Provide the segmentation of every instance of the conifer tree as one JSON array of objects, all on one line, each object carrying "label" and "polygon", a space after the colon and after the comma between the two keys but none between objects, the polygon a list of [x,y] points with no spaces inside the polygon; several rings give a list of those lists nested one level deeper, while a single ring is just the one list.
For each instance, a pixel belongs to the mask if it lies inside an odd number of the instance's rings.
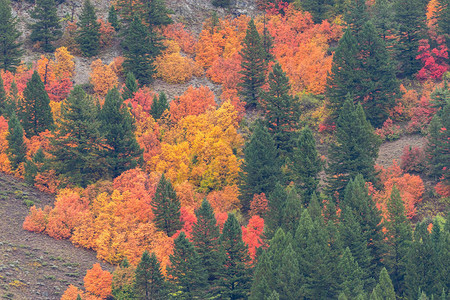
[{"label": "conifer tree", "polygon": [[95,182],[104,176],[108,167],[104,155],[104,140],[99,130],[100,126],[100,122],[96,119],[97,109],[93,100],[88,96],[80,86],[75,86],[68,97],[62,108],[62,116],[56,136],[50,140],[52,145],[51,153],[53,157],[52,166],[56,173],[70,179],[72,184],[84,187],[91,183]]},{"label": "conifer tree", "polygon": [[387,268],[383,268],[380,273],[379,282],[376,287],[376,293],[379,299],[384,300],[396,300],[396,296],[392,282],[386,269]]},{"label": "conifer tree", "polygon": [[90,0],[85,0],[78,24],[79,30],[76,39],[84,56],[89,57],[95,56],[98,54],[100,45],[99,41],[100,37],[100,25],[97,21],[97,18],[94,6],[91,4]]},{"label": "conifer tree", "polygon": [[340,259],[338,264],[338,268],[340,271],[339,288],[345,295],[349,295],[350,299],[355,299],[360,294],[364,292],[364,284],[362,278],[365,277],[363,272],[354,258],[348,246],[344,251]]},{"label": "conifer tree", "polygon": [[157,50],[152,48],[159,48],[155,45],[152,45],[149,35],[149,31],[139,18],[135,17],[126,31],[124,40],[122,44],[125,60],[123,65],[126,72],[132,72],[138,80],[140,84],[144,85],[153,81],[152,77],[156,72],[154,64],[154,57],[159,54]]},{"label": "conifer tree", "polygon": [[160,264],[157,259],[153,251],[150,256],[146,250],[142,255],[141,259],[135,270],[134,292],[134,296],[139,299],[152,300],[162,300],[167,299],[167,288],[166,283],[162,274]]},{"label": "conifer tree", "polygon": [[179,295],[178,297],[182,299],[205,299],[205,288],[207,276],[201,262],[200,257],[192,243],[187,239],[183,230],[174,241],[174,251],[170,258],[171,264],[168,268],[168,273],[171,277],[172,288],[175,294]]},{"label": "conifer tree", "polygon": [[156,189],[155,195],[152,202],[152,209],[155,216],[154,218],[154,222],[158,229],[166,233],[170,237],[177,231],[182,228],[182,223],[180,220],[180,202],[173,187],[171,183],[163,174],[160,180]]},{"label": "conifer tree", "polygon": [[199,254],[200,260],[207,274],[207,287],[206,289],[211,296],[217,295],[219,291],[219,287],[218,283],[222,275],[225,258],[225,254],[219,242],[220,236],[220,231],[212,208],[208,201],[204,199],[200,207],[195,212],[198,221],[193,225],[192,232],[192,241],[198,254]]},{"label": "conifer tree", "polygon": [[344,15],[344,19],[348,27],[352,32],[354,36],[358,39],[360,33],[364,25],[368,20],[369,16],[368,15],[366,2],[362,0],[350,0],[347,5],[345,14]]},{"label": "conifer tree", "polygon": [[287,193],[286,201],[282,207],[281,216],[281,228],[286,232],[290,232],[294,233],[298,226],[301,215],[302,209],[302,203],[300,197],[294,187],[289,189]]},{"label": "conifer tree", "polygon": [[106,144],[110,147],[106,153],[107,162],[110,169],[110,173],[114,179],[125,171],[136,167],[142,159],[142,155],[143,151],[138,144],[134,133],[135,129],[134,119],[128,108],[123,102],[118,89],[115,87],[110,90],[106,96],[104,104],[99,113],[99,119],[101,123],[101,130],[106,140]]},{"label": "conifer tree", "polygon": [[298,283],[302,282],[302,275],[299,270],[299,263],[297,257],[297,253],[293,249],[292,245],[288,243],[288,245],[284,251],[281,260],[281,264],[276,271],[277,275],[275,279],[276,281],[276,285],[273,289],[277,291],[279,298],[284,299],[301,299],[302,293],[302,286]]},{"label": "conifer tree", "polygon": [[377,182],[375,177],[376,173],[374,168],[375,160],[378,155],[378,150],[380,142],[378,138],[374,133],[371,125],[366,119],[361,105],[355,105],[349,96],[345,101],[336,123],[336,142],[331,145],[329,152],[329,165],[327,171],[329,177],[328,180],[329,189],[331,193],[342,193],[349,180],[358,174],[362,174],[364,178],[373,183]]},{"label": "conifer tree", "polygon": [[266,55],[261,38],[252,19],[249,22],[248,28],[243,43],[243,47],[240,53],[242,57],[242,61],[241,65],[242,69],[240,72],[242,80],[243,81],[238,84],[241,89],[240,93],[246,103],[246,107],[250,108],[250,107],[254,108],[258,106],[260,89],[265,84],[265,74],[267,70],[267,64],[265,60]]},{"label": "conifer tree", "polygon": [[308,11],[312,16],[314,23],[321,23],[321,22],[329,17],[331,11],[335,5],[335,1],[331,0],[296,0],[295,3],[299,6],[305,11]]},{"label": "conifer tree", "polygon": [[249,210],[251,201],[254,194],[265,193],[267,196],[274,189],[276,182],[280,181],[282,175],[280,169],[282,164],[278,156],[278,151],[272,139],[267,130],[262,124],[258,122],[249,142],[244,149],[245,160],[242,166],[241,183],[239,187],[241,203],[244,211]]},{"label": "conifer tree", "polygon": [[57,8],[55,0],[36,0],[36,5],[34,9],[31,13],[31,16],[36,22],[30,25],[31,32],[30,36],[30,40],[34,42],[42,42],[41,46],[43,50],[47,52],[51,52],[55,50],[55,47],[51,43],[55,41],[62,35],[61,27],[57,13]]},{"label": "conifer tree", "polygon": [[[42,148],[39,148],[34,155],[31,160],[27,159],[25,165],[24,169],[25,173],[24,176],[25,182],[32,186],[33,186],[35,182],[35,178],[38,172],[39,171],[43,171],[48,166],[45,166],[45,156],[43,152]],[[42,167],[38,168],[38,165]]]},{"label": "conifer tree", "polygon": [[391,196],[387,204],[387,216],[388,222],[386,222],[386,226],[388,239],[388,251],[385,259],[395,291],[400,295],[404,293],[405,289],[405,282],[404,282],[407,253],[412,241],[412,232],[411,227],[405,213],[404,204],[402,200],[398,189],[394,186],[391,193]]},{"label": "conifer tree", "polygon": [[230,7],[231,3],[231,0],[212,0],[212,5],[216,7],[219,7],[226,8]]},{"label": "conifer tree", "polygon": [[12,113],[9,118],[8,125],[8,133],[6,137],[8,143],[8,147],[7,152],[9,160],[11,163],[11,167],[14,171],[19,167],[20,163],[25,162],[27,149],[26,145],[24,142],[24,133],[23,128],[20,123],[15,113]]},{"label": "conifer tree", "polygon": [[292,150],[299,126],[300,113],[299,98],[290,95],[290,88],[289,79],[286,74],[282,69],[280,64],[276,63],[273,67],[273,71],[268,75],[269,91],[261,93],[261,105],[264,112],[266,125],[275,142],[275,144],[282,154],[290,153]]},{"label": "conifer tree", "polygon": [[155,120],[156,120],[160,119],[164,112],[169,109],[169,105],[166,94],[164,92],[160,92],[158,96],[155,95],[152,103],[150,113]]},{"label": "conifer tree", "polygon": [[168,25],[173,23],[173,21],[170,17],[169,14],[173,13],[171,10],[167,9],[163,0],[145,0],[144,2],[146,5],[147,10],[145,19],[148,24],[152,27],[159,27]]},{"label": "conifer tree", "polygon": [[242,241],[242,230],[234,214],[229,213],[226,221],[224,225],[220,241],[226,253],[226,257],[224,267],[224,275],[221,279],[222,297],[232,299],[236,299],[247,298],[250,291],[251,277],[251,268],[247,245]]},{"label": "conifer tree", "polygon": [[437,12],[437,19],[438,29],[439,33],[443,34],[445,38],[447,44],[447,48],[450,48],[450,2],[447,0],[440,0],[438,1],[439,5],[439,9]]},{"label": "conifer tree", "polygon": [[319,181],[318,175],[322,168],[323,164],[317,151],[314,137],[310,127],[305,127],[300,133],[299,137],[295,144],[295,146],[289,160],[290,170],[292,174],[292,178],[297,185],[302,190],[306,203],[314,192],[316,192]]},{"label": "conifer tree", "polygon": [[50,106],[50,99],[45,89],[45,87],[37,71],[34,72],[30,80],[28,81],[23,93],[23,100],[19,105],[19,117],[27,137],[29,138],[53,127],[53,118]]},{"label": "conifer tree", "polygon": [[114,5],[111,5],[108,13],[108,17],[107,19],[108,21],[115,30],[117,33],[120,29],[120,23],[118,19],[117,13],[115,8]]},{"label": "conifer tree", "polygon": [[[275,278],[274,273],[274,269],[268,254],[267,255],[267,251],[263,251],[263,252],[258,258],[254,271],[251,289],[251,292],[249,298],[251,300],[255,300],[264,299],[270,294],[271,290],[271,285],[273,289],[274,285],[275,286],[274,282],[273,282]],[[270,286],[269,285],[270,281]]]},{"label": "conifer tree", "polygon": [[122,97],[124,101],[129,99],[133,98],[135,91],[136,93],[138,89],[138,85],[135,77],[133,73],[132,72],[128,72],[125,82],[125,87],[123,88]]},{"label": "conifer tree", "polygon": [[273,190],[268,197],[268,210],[265,217],[264,232],[265,238],[269,240],[273,237],[277,230],[281,227],[283,220],[282,221],[284,209],[288,195],[284,187],[278,182],[277,182]]},{"label": "conifer tree", "polygon": [[[393,35],[397,35],[398,31],[399,25],[396,21],[395,12],[393,8],[393,2],[386,0],[378,0],[372,7],[372,11],[371,20],[373,24],[377,29],[380,34],[382,39],[387,47],[387,48],[392,49],[392,47],[395,43],[395,40],[388,38]],[[390,53],[392,57],[394,53]]]},{"label": "conifer tree", "polygon": [[17,66],[20,65],[22,54],[23,56],[23,51],[21,48],[21,44],[18,40],[21,34],[19,30],[18,31],[16,27],[17,23],[17,18],[12,16],[12,11],[9,0],[0,0],[0,69],[7,71],[15,72]]}]

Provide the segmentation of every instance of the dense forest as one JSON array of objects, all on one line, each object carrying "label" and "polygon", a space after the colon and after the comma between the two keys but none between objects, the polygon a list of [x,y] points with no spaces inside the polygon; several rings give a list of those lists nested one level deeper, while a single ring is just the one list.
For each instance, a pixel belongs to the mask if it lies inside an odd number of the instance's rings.
[{"label": "dense forest", "polygon": [[[170,8],[173,0],[109,0],[103,17],[98,17],[99,2],[87,0],[77,9],[71,0],[0,1],[0,171],[24,180],[29,185],[56,196],[54,205],[42,207],[28,201],[29,213],[23,222],[23,229],[59,239],[68,239],[78,247],[95,250],[98,258],[116,266],[112,273],[95,263],[84,278],[84,287],[70,284],[61,294],[62,300],[123,299],[356,299],[361,300],[410,299],[450,299],[450,95],[449,84],[450,8],[448,0],[256,0],[252,14],[241,13],[235,0],[202,0],[209,11],[196,27]],[[406,145],[400,158],[386,165],[376,164],[381,145],[412,135],[424,137],[424,146]],[[88,61],[90,66],[89,81],[74,79],[80,63]],[[29,20],[19,20],[18,11],[28,4]],[[164,86],[183,90],[179,95]],[[64,16],[61,7],[70,8]]]}]

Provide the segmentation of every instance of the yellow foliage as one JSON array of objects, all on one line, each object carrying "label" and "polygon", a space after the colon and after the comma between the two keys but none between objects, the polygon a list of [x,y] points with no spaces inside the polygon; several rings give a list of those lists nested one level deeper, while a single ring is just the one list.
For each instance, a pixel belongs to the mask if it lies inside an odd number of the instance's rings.
[{"label": "yellow foliage", "polygon": [[156,62],[157,76],[169,83],[182,83],[186,82],[192,78],[192,76],[201,76],[203,72],[202,68],[198,65],[190,58],[183,56],[178,52],[168,54],[164,54],[156,58]]},{"label": "yellow foliage", "polygon": [[75,66],[75,64],[73,60],[74,56],[70,54],[66,47],[61,47],[56,49],[55,54],[55,59],[53,65],[54,72],[57,78],[65,78],[67,77],[72,78],[74,74]]},{"label": "yellow foliage", "polygon": [[94,86],[94,90],[97,94],[101,96],[105,96],[109,90],[115,86],[118,86],[118,78],[116,74],[110,66],[102,63],[103,62],[99,58],[91,63],[91,76],[90,81]]}]

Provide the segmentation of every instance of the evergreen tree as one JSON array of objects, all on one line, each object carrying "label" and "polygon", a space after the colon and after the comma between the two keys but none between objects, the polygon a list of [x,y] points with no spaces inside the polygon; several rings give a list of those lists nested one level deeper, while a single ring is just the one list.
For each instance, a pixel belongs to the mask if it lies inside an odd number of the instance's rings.
[{"label": "evergreen tree", "polygon": [[25,182],[32,186],[34,185],[36,176],[39,171],[43,171],[48,166],[45,166],[45,156],[43,152],[42,148],[39,148],[34,155],[31,160],[29,160],[27,158],[24,169],[25,173],[24,176]]},{"label": "evergreen tree", "polygon": [[130,99],[134,97],[134,95],[138,90],[138,85],[135,77],[133,73],[129,72],[128,73],[125,82],[125,86],[122,93],[122,97],[124,101]]},{"label": "evergreen tree", "polygon": [[158,97],[155,95],[152,103],[150,113],[155,120],[156,120],[160,119],[164,112],[169,109],[169,105],[166,94],[164,92],[160,92]]},{"label": "evergreen tree", "polygon": [[439,8],[437,12],[437,19],[438,29],[439,33],[443,34],[445,38],[447,44],[447,48],[450,48],[450,5],[449,0],[440,0],[438,1],[439,5]]},{"label": "evergreen tree", "polygon": [[375,176],[376,172],[374,168],[375,161],[378,155],[378,150],[380,142],[378,138],[374,133],[371,125],[366,119],[361,105],[354,105],[350,97],[347,97],[336,123],[336,142],[331,145],[329,152],[329,164],[327,172],[329,177],[328,179],[329,189],[330,193],[342,193],[349,180],[358,174],[362,174],[367,180],[373,183],[377,183]]},{"label": "evergreen tree", "polygon": [[279,300],[280,298],[279,293],[278,295],[277,291],[274,290],[266,299],[267,300]]},{"label": "evergreen tree", "polygon": [[308,11],[312,16],[314,23],[320,23],[324,20],[330,17],[330,13],[332,12],[333,8],[334,5],[335,7],[335,1],[331,0],[296,0],[295,3],[299,6],[305,11]]},{"label": "evergreen tree", "polygon": [[379,282],[376,287],[376,293],[379,299],[382,300],[396,300],[396,296],[392,282],[386,269],[387,268],[383,268],[380,273]]},{"label": "evergreen tree", "polygon": [[265,222],[264,231],[265,238],[269,240],[273,237],[275,233],[282,225],[283,220],[282,220],[288,195],[284,187],[278,182],[277,183],[272,192],[268,196],[268,210],[264,219]]},{"label": "evergreen tree", "polygon": [[100,42],[99,44],[100,34],[100,25],[97,21],[97,18],[94,6],[91,4],[90,0],[85,0],[78,24],[79,30],[77,35],[76,40],[80,46],[81,51],[84,56],[89,57],[96,56],[99,52]]},{"label": "evergreen tree", "polygon": [[281,208],[282,209],[281,214],[281,228],[286,232],[290,232],[294,233],[298,226],[301,215],[302,209],[302,203],[300,198],[295,188],[290,188],[287,194],[286,200],[284,204]]},{"label": "evergreen tree", "polygon": [[205,293],[204,289],[206,284],[207,276],[201,262],[200,257],[193,245],[186,237],[185,233],[182,231],[174,242],[174,249],[173,253],[170,257],[171,264],[168,268],[168,273],[171,277],[171,282],[173,286],[173,291],[177,296],[177,298],[184,299],[204,299]]},{"label": "evergreen tree", "polygon": [[388,250],[386,259],[385,259],[395,291],[400,295],[402,295],[405,289],[405,284],[404,280],[405,274],[406,258],[408,250],[412,241],[412,231],[408,220],[405,215],[404,204],[400,196],[399,190],[394,186],[391,193],[391,196],[387,204],[387,219],[389,220],[386,224],[386,228],[388,232]]},{"label": "evergreen tree", "polygon": [[254,194],[264,193],[268,196],[274,188],[276,183],[281,179],[282,174],[280,169],[282,164],[278,156],[278,152],[272,139],[267,130],[262,124],[258,122],[248,144],[245,146],[244,153],[245,160],[242,166],[241,183],[239,187],[241,203],[244,211],[249,210],[251,201]]},{"label": "evergreen tree", "polygon": [[99,131],[100,123],[96,118],[97,109],[92,98],[89,97],[80,86],[75,86],[61,108],[62,116],[60,120],[60,125],[55,137],[51,139],[52,149],[51,153],[54,158],[52,161],[52,167],[57,174],[70,179],[70,183],[84,187],[91,183],[95,182],[103,177],[108,167],[104,157],[104,140]]},{"label": "evergreen tree", "polygon": [[61,27],[57,13],[57,8],[55,0],[36,0],[36,5],[34,9],[30,15],[36,22],[30,25],[31,32],[30,37],[31,42],[42,42],[41,46],[43,50],[47,52],[51,52],[55,50],[55,48],[52,44],[52,42],[57,40],[62,34]]},{"label": "evergreen tree", "polygon": [[19,117],[27,137],[29,138],[53,127],[53,118],[50,106],[50,99],[45,89],[45,87],[37,71],[34,72],[30,80],[28,81],[23,93],[23,100],[19,106]]},{"label": "evergreen tree", "polygon": [[277,292],[279,294],[279,298],[284,299],[301,299],[302,293],[302,286],[299,284],[302,280],[302,275],[299,271],[299,263],[297,258],[297,254],[294,250],[291,244],[289,244],[284,251],[281,260],[281,264],[276,271],[278,276],[275,278],[276,282],[276,286],[274,288]]},{"label": "evergreen tree", "polygon": [[163,173],[156,189],[155,195],[152,202],[152,209],[155,216],[154,218],[154,222],[158,229],[166,233],[170,237],[177,231],[182,228],[182,224],[180,220],[180,202],[172,185],[170,181],[165,178]]},{"label": "evergreen tree", "polygon": [[0,0],[0,69],[6,70],[13,72],[17,69],[15,68],[20,65],[22,54],[23,56],[23,51],[21,48],[21,44],[18,40],[21,34],[19,30],[16,29],[17,22],[17,18],[12,16],[12,11],[9,0]]},{"label": "evergreen tree", "polygon": [[350,0],[346,7],[346,11],[344,15],[344,19],[348,27],[352,32],[357,39],[358,39],[360,33],[364,25],[368,20],[368,15],[366,2],[363,0]]},{"label": "evergreen tree", "polygon": [[296,184],[300,187],[306,199],[306,203],[314,192],[316,192],[319,181],[318,175],[322,168],[323,164],[317,151],[314,137],[310,127],[305,127],[300,133],[299,139],[297,140],[289,161],[290,170],[292,173],[292,178]]},{"label": "evergreen tree", "polygon": [[[381,37],[388,49],[392,49],[392,48],[395,43],[395,39],[390,38],[393,35],[397,35],[399,27],[399,25],[396,21],[395,11],[393,7],[394,3],[388,0],[378,0],[372,7],[372,14],[370,19],[373,24],[377,29],[381,36]],[[390,54],[393,56],[393,53]]]},{"label": "evergreen tree", "polygon": [[159,27],[168,25],[173,23],[173,21],[170,17],[169,14],[173,13],[171,10],[167,9],[163,0],[145,0],[144,3],[146,3],[147,11],[146,17],[145,19],[148,24],[152,27]]},{"label": "evergreen tree", "polygon": [[150,256],[147,251],[144,251],[140,261],[136,268],[135,272],[134,291],[135,297],[139,299],[152,300],[162,300],[167,299],[167,289],[164,277],[162,274],[160,264],[157,259],[153,251]]},{"label": "evergreen tree", "polygon": [[395,0],[393,6],[395,13],[395,19],[399,26],[399,37],[398,41],[395,45],[396,58],[399,64],[398,73],[401,77],[410,77],[416,73],[421,67],[421,61],[415,58],[418,56],[419,41],[425,37],[426,25],[425,21],[426,13],[426,6],[427,2],[418,0]]},{"label": "evergreen tree", "polygon": [[276,63],[273,67],[273,71],[269,74],[268,78],[269,88],[268,92],[263,92],[261,96],[262,100],[261,105],[265,113],[265,119],[266,125],[275,142],[276,147],[280,150],[281,153],[291,153],[297,133],[300,116],[300,109],[298,97],[294,97],[289,94],[290,88],[289,79],[286,74],[282,69],[280,64]]},{"label": "evergreen tree", "polygon": [[26,145],[24,142],[24,133],[23,128],[20,123],[15,113],[12,113],[9,119],[8,124],[8,133],[6,137],[8,144],[7,155],[8,153],[8,158],[11,164],[11,169],[15,170],[19,167],[20,163],[25,162],[27,149]]},{"label": "evergreen tree", "polygon": [[258,258],[255,268],[252,280],[251,292],[249,298],[251,300],[256,300],[265,299],[271,292],[271,288],[269,285],[270,281],[272,288],[275,287],[274,280],[275,280],[274,271],[270,258],[265,250]]},{"label": "evergreen tree", "polygon": [[139,82],[139,83],[144,85],[153,81],[152,77],[156,72],[154,64],[154,58],[157,54],[156,49],[152,49],[157,45],[152,45],[149,35],[149,32],[145,25],[136,17],[131,23],[126,31],[123,43],[122,44],[125,60],[123,65],[126,72],[131,72],[135,75]]},{"label": "evergreen tree", "polygon": [[222,296],[227,299],[238,299],[247,298],[250,290],[251,278],[251,268],[247,245],[242,241],[242,230],[234,214],[229,213],[226,221],[224,225],[220,241],[226,253],[226,257],[224,267],[224,275],[221,279],[222,292]]},{"label": "evergreen tree", "polygon": [[430,97],[431,99],[431,103],[433,108],[437,110],[436,114],[440,117],[442,118],[442,114],[443,110],[446,105],[450,104],[450,90],[448,84],[448,83],[445,79],[444,82],[442,86],[436,86],[436,87],[433,91]]},{"label": "evergreen tree", "polygon": [[115,30],[116,32],[120,30],[120,22],[119,22],[117,13],[115,8],[114,5],[111,5],[108,13],[108,17],[107,19],[108,21]]},{"label": "evergreen tree", "polygon": [[351,252],[348,246],[344,251],[340,259],[338,264],[338,268],[340,271],[339,288],[345,295],[349,295],[350,299],[355,299],[360,294],[364,292],[364,284],[362,278],[364,277],[364,273],[361,269],[358,264],[353,257]]},{"label": "evergreen tree", "polygon": [[216,7],[229,8],[231,4],[231,0],[212,0],[212,5]]},{"label": "evergreen tree", "polygon": [[201,206],[195,212],[198,221],[192,226],[192,241],[198,254],[199,254],[200,260],[207,274],[207,287],[206,289],[211,296],[217,295],[219,288],[218,284],[223,272],[223,266],[225,258],[225,254],[219,242],[220,236],[220,231],[212,208],[208,201],[204,199]]},{"label": "evergreen tree", "polygon": [[265,84],[265,74],[267,70],[267,64],[265,60],[266,54],[260,37],[252,18],[249,22],[247,31],[243,43],[243,47],[240,53],[242,57],[242,61],[241,65],[242,69],[240,72],[242,80],[239,84],[241,91],[240,93],[246,103],[246,107],[258,107],[260,88]]},{"label": "evergreen tree", "polygon": [[118,89],[115,87],[107,93],[105,100],[98,117],[101,124],[101,130],[106,140],[106,143],[109,147],[106,153],[107,162],[110,169],[110,173],[114,179],[125,171],[136,167],[143,160],[142,155],[143,151],[140,147],[136,140],[134,119],[128,108],[123,102]]}]

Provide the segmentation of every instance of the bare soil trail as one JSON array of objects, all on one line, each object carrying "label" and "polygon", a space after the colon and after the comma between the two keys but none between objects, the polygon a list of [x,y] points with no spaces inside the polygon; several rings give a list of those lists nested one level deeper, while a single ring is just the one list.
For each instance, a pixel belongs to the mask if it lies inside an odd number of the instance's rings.
[{"label": "bare soil trail", "polygon": [[8,175],[0,174],[0,299],[22,299],[26,300],[59,299],[69,284],[82,287],[86,270],[90,269],[94,263],[100,263],[103,269],[113,270],[113,266],[97,260],[95,252],[76,247],[67,240],[56,240],[46,235],[29,232],[22,229],[22,223],[29,210],[26,205],[26,200],[33,201],[37,207],[54,204],[54,196],[39,191],[29,186],[22,181]]}]

